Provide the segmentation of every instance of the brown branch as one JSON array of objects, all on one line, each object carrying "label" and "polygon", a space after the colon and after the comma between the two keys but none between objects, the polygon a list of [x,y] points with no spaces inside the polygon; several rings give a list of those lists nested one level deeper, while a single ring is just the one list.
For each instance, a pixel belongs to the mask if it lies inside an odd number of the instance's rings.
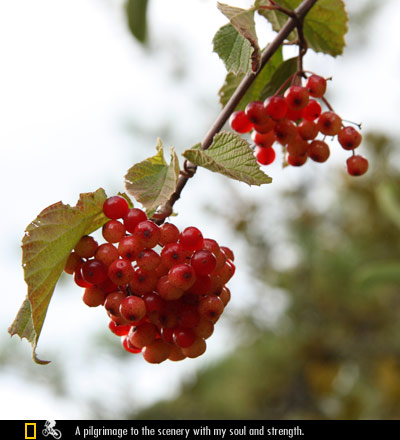
[{"label": "brown branch", "polygon": [[[253,82],[256,78],[258,74],[295,28],[299,28],[299,23],[302,23],[306,15],[318,0],[305,0],[294,10],[293,10],[290,17],[280,30],[274,39],[263,52],[261,56],[260,68],[257,73],[249,72],[243,79],[219,115],[201,143],[201,148],[206,151],[211,145],[214,137],[223,127]],[[186,173],[182,173],[179,177],[176,189],[169,199],[158,211],[153,217],[157,224],[162,224],[167,216],[160,213],[172,213],[172,209],[175,203],[180,197],[183,189],[190,178],[195,174],[197,167],[188,161],[185,161],[184,167],[191,170],[190,175]]]}]

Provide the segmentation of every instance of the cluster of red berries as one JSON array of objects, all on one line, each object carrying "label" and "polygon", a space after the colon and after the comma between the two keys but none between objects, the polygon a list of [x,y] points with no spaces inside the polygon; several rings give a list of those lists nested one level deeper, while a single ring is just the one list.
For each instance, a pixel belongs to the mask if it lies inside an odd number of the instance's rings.
[{"label": "cluster of red berries", "polygon": [[[361,143],[362,136],[353,126],[344,126],[341,117],[331,110],[329,104],[327,111],[322,112],[321,104],[315,98],[321,98],[322,102],[328,104],[324,96],[327,85],[326,78],[313,74],[307,78],[305,86],[293,85],[288,88],[283,96],[275,95],[267,98],[265,102],[257,101],[250,102],[244,110],[234,112],[231,116],[230,121],[231,128],[239,133],[248,133],[252,131],[251,137],[255,145],[255,155],[259,163],[263,165],[271,164],[275,160],[276,154],[272,144],[276,142],[286,147],[286,162],[293,166],[302,166],[309,158],[317,162],[325,162],[330,155],[330,149],[325,140],[326,136],[337,137],[339,143],[344,149],[353,152],[347,160],[347,169],[349,174],[353,176],[363,175],[368,170],[368,160],[360,155],[356,155],[354,151]],[[316,139],[319,134],[323,135],[321,139]]]},{"label": "cluster of red berries", "polygon": [[205,238],[197,227],[189,227],[180,232],[175,225],[168,223],[159,226],[149,219],[144,211],[137,208],[130,208],[124,197],[114,196],[104,201],[103,212],[109,220],[103,225],[102,234],[106,242],[99,245],[93,237],[88,235],[82,237],[68,258],[65,268],[66,273],[73,274],[77,285],[84,288],[83,302],[90,307],[104,306],[110,319],[109,327],[112,332],[121,338],[122,346],[130,353],[142,353],[145,360],[151,363],[159,363],[168,359],[174,361],[198,357],[206,351],[206,340],[213,332],[214,326],[230,299],[230,291],[225,285],[235,272],[234,255],[229,248],[221,246],[213,239]]}]

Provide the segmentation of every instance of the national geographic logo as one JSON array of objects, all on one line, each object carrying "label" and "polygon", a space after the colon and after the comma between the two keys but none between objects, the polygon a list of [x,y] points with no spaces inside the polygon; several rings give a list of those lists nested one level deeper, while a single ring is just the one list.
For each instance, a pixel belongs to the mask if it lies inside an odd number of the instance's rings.
[{"label": "national geographic logo", "polygon": [[27,440],[36,439],[36,423],[25,423],[25,439]]}]

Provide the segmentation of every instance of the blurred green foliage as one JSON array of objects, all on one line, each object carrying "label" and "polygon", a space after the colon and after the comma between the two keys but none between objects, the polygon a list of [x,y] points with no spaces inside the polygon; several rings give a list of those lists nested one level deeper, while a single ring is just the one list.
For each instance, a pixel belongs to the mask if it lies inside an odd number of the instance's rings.
[{"label": "blurred green foliage", "polygon": [[400,187],[400,173],[390,166],[394,145],[386,136],[369,135],[362,146],[372,165],[368,174],[361,178],[350,178],[343,173],[336,182],[328,182],[336,195],[324,209],[318,208],[313,177],[302,187],[284,195],[281,203],[291,207],[290,215],[283,213],[282,217],[290,242],[298,251],[297,263],[284,270],[274,269],[269,257],[273,244],[263,229],[263,223],[251,220],[265,218],[265,206],[240,199],[240,194],[231,194],[237,204],[246,208],[232,211],[231,226],[247,245],[246,255],[254,270],[253,276],[265,284],[265,294],[271,285],[287,291],[290,305],[272,330],[261,330],[250,320],[240,322],[241,330],[252,334],[254,343],[237,347],[231,354],[198,374],[195,381],[185,384],[176,399],[160,402],[134,416],[138,418],[161,419],[286,419],[329,419],[400,418],[400,230],[396,213],[400,208],[400,200],[395,190]]}]

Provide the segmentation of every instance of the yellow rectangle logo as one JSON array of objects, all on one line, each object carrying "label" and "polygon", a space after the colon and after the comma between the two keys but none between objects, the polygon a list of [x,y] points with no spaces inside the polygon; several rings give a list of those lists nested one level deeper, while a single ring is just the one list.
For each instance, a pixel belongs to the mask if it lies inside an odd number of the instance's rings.
[{"label": "yellow rectangle logo", "polygon": [[36,439],[36,423],[25,423],[25,439]]}]

